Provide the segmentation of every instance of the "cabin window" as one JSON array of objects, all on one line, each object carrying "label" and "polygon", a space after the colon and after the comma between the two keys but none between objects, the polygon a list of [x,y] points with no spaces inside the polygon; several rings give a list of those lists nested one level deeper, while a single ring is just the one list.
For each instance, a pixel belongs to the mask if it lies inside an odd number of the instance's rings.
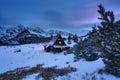
[{"label": "cabin window", "polygon": [[60,42],[59,40],[59,44],[62,44],[61,40]]}]

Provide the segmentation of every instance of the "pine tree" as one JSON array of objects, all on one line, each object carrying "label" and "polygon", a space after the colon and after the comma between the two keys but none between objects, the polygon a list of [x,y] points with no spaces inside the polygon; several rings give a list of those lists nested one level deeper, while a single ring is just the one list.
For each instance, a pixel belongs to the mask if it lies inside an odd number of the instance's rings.
[{"label": "pine tree", "polygon": [[73,37],[74,42],[78,42],[78,36],[75,34]]},{"label": "pine tree", "polygon": [[83,40],[78,42],[74,47],[73,50],[75,57],[75,59],[76,61],[82,58],[83,59],[87,60],[88,61],[93,61],[98,59],[99,57],[98,51],[99,52],[97,47],[96,49],[95,43],[95,39],[93,34],[96,32],[92,31],[90,32],[89,32],[87,37]]},{"label": "pine tree", "polygon": [[71,44],[71,39],[72,39],[70,34],[69,33],[68,40],[68,44]]},{"label": "pine tree", "polygon": [[98,48],[99,48],[102,53],[103,61],[106,65],[106,69],[105,69],[107,72],[119,77],[120,77],[120,33],[118,29],[118,26],[115,26],[114,20],[114,18],[115,20],[114,15],[112,11],[105,11],[105,8],[101,5],[97,6],[99,7],[99,10],[98,11],[101,17],[97,18],[100,20],[101,20],[101,26],[98,26],[98,30],[96,34],[94,35],[96,38],[96,44]]},{"label": "pine tree", "polygon": [[3,45],[3,43],[0,39],[0,45]]}]

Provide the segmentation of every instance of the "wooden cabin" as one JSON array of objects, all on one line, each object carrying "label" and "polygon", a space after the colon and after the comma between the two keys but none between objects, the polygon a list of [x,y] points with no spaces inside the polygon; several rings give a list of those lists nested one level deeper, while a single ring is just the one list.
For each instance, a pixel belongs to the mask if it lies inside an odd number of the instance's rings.
[{"label": "wooden cabin", "polygon": [[52,37],[54,38],[48,43],[44,46],[44,50],[48,52],[55,52],[56,53],[61,52],[65,50],[67,50],[71,47],[68,47],[61,36],[62,35],[57,35],[56,37]]}]

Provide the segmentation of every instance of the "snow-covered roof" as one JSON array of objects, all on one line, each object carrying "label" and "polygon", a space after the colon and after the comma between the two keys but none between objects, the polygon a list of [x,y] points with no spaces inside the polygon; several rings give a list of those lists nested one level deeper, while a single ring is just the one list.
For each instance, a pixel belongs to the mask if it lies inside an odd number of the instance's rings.
[{"label": "snow-covered roof", "polygon": [[[47,47],[51,45],[55,45],[54,44],[58,38],[60,36],[58,35],[57,35],[53,37],[51,41],[46,43],[45,46]],[[63,45],[59,45],[62,46],[63,46]],[[58,46],[58,45],[57,44],[57,46]],[[64,45],[64,46],[65,46],[66,45]]]},{"label": "snow-covered roof", "polygon": [[45,46],[48,47],[49,45],[53,45],[54,44],[58,37],[59,36],[54,36],[51,41],[46,43]]}]

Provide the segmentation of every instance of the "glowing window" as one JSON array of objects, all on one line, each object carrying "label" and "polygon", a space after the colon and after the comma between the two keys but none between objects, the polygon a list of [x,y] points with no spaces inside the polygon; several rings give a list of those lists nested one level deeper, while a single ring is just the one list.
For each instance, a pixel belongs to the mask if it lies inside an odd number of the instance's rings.
[{"label": "glowing window", "polygon": [[62,44],[61,40],[60,42],[59,40],[59,44]]}]

